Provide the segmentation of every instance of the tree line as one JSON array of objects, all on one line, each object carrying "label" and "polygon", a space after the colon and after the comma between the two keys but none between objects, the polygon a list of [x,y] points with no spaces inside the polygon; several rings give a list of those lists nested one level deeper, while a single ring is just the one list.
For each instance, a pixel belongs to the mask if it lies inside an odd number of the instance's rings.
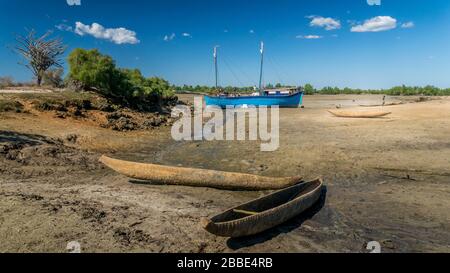
[{"label": "tree line", "polygon": [[433,86],[429,85],[424,87],[414,86],[409,86],[403,85],[394,87],[387,89],[360,89],[346,88],[330,87],[326,87],[319,89],[314,88],[311,84],[306,84],[303,88],[304,92],[309,95],[320,94],[334,95],[343,94],[377,94],[395,96],[415,96],[413,95],[422,96],[450,96],[450,88],[440,88]]},{"label": "tree line", "polygon": [[219,91],[214,87],[202,85],[195,85],[197,86],[189,85],[185,85],[179,86],[173,85],[172,88],[178,93],[186,92],[210,94],[219,93],[231,93],[229,94],[238,93],[251,93],[255,92],[255,91],[254,87],[235,87],[233,86],[219,87]]},{"label": "tree line", "polygon": [[[407,85],[398,86],[387,89],[360,89],[350,88],[324,87],[319,89],[314,87],[310,84],[306,84],[300,88],[307,95],[314,95],[319,94],[328,95],[351,94],[375,94],[397,96],[450,96],[450,88],[439,88],[431,85],[423,87],[415,86],[405,86]],[[184,85],[182,86],[173,86],[173,88],[177,93],[188,92],[208,94],[213,94],[218,93],[215,87],[207,86],[200,86]],[[229,86],[227,87],[219,87],[219,91],[222,93],[235,93],[246,94],[256,92],[255,87],[235,87]],[[277,88],[288,88],[293,87],[279,84],[269,84],[264,87],[268,89]]]},{"label": "tree line", "polygon": [[[231,86],[219,87],[218,90],[214,87],[203,85],[185,85],[187,84],[180,86],[173,85],[174,90],[179,93],[183,92],[202,93],[214,94],[215,93],[222,93],[235,94],[233,93],[247,94],[251,93],[258,92],[257,86],[249,86],[241,87]],[[289,87],[293,86],[286,86],[279,83],[274,85],[269,83],[264,87],[267,89],[280,88]]]}]

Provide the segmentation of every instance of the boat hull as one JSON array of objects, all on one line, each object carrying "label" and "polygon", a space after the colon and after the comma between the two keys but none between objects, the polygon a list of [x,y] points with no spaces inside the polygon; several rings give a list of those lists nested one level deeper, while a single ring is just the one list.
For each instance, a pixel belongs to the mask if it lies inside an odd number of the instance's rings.
[{"label": "boat hull", "polygon": [[[323,182],[320,178],[314,181],[302,183],[279,191],[275,193],[239,206],[229,210],[210,219],[203,218],[201,223],[204,229],[217,236],[234,238],[248,236],[257,234],[269,229],[277,226],[293,218],[310,208],[319,200],[322,193]],[[235,219],[236,214],[241,211],[252,211],[257,212],[253,215]],[[296,196],[291,201],[292,195]]]},{"label": "boat hull", "polygon": [[217,106],[223,108],[231,107],[248,106],[278,106],[281,108],[298,108],[302,104],[303,100],[303,92],[299,92],[294,94],[286,96],[278,95],[256,96],[229,97],[221,96],[205,96],[205,102],[207,106]]}]

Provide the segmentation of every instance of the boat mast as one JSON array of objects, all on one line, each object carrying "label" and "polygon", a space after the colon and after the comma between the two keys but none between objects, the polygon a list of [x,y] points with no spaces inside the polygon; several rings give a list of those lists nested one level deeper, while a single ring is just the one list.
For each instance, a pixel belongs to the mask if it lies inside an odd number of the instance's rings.
[{"label": "boat mast", "polygon": [[259,93],[261,96],[264,95],[264,92],[262,84],[263,69],[264,63],[264,42],[261,42],[261,51],[260,49],[261,55],[261,70],[259,74]]},{"label": "boat mast", "polygon": [[217,91],[218,89],[218,69],[217,54],[217,50],[218,46],[215,46],[214,48],[214,52],[213,54],[214,58],[215,74],[215,87]]},{"label": "boat mast", "polygon": [[259,87],[260,95],[263,95],[263,88],[262,84],[263,76],[263,72],[264,56],[264,42],[261,42],[261,47],[260,51],[261,55],[261,61],[260,72],[260,76]]}]

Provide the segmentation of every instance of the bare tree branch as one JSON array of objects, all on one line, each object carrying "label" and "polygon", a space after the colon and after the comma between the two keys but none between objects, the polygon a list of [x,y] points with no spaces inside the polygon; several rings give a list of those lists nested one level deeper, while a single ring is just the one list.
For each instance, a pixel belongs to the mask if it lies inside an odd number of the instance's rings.
[{"label": "bare tree branch", "polygon": [[62,61],[60,57],[64,53],[67,48],[63,43],[61,38],[48,39],[52,32],[49,31],[40,37],[36,37],[36,32],[31,29],[26,36],[16,35],[16,46],[14,47],[14,51],[23,57],[27,62],[26,67],[30,69],[37,80],[37,84],[41,85],[43,76],[46,71],[53,66],[62,68]]}]

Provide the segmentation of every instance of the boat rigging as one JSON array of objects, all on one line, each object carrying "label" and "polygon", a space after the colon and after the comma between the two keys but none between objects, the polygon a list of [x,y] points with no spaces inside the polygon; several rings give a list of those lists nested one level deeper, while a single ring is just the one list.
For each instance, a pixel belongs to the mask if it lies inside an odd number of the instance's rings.
[{"label": "boat rigging", "polygon": [[[207,106],[209,105],[218,106],[224,108],[228,106],[236,107],[237,106],[273,106],[297,108],[302,104],[303,96],[303,92],[298,88],[289,88],[265,90],[263,86],[264,57],[265,47],[264,42],[261,42],[260,47],[261,58],[259,84],[259,92],[251,96],[230,96],[226,95],[212,96],[205,96],[205,101]],[[216,90],[219,90],[218,79],[218,46],[215,46],[213,51],[215,72],[215,80]]]}]

